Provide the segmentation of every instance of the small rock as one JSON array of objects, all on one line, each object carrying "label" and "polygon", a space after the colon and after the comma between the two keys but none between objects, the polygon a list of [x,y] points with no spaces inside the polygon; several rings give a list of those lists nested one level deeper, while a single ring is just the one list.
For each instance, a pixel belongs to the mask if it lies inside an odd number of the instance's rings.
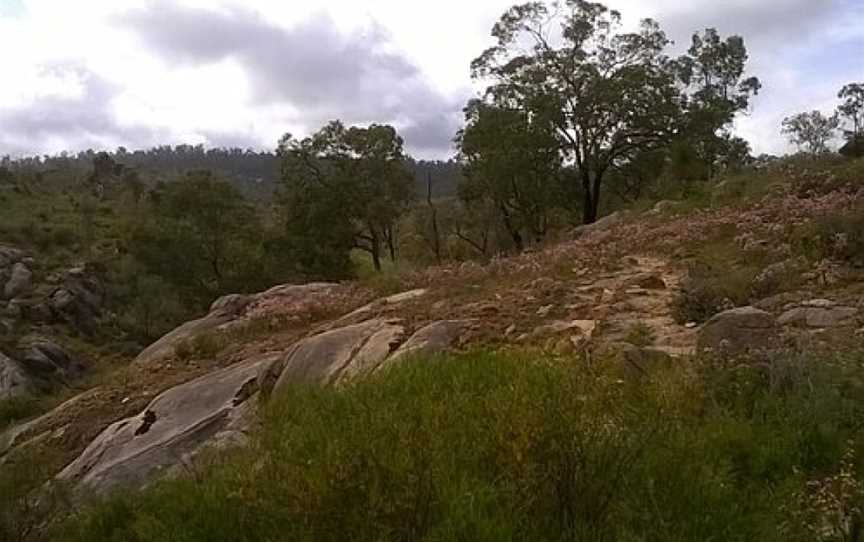
[{"label": "small rock", "polygon": [[548,315],[554,307],[555,306],[551,304],[542,307],[538,309],[536,314],[539,316],[544,317]]},{"label": "small rock", "polygon": [[773,314],[748,306],[727,310],[715,315],[699,330],[697,340],[697,347],[699,351],[712,350],[729,354],[743,353],[748,351],[775,348],[779,342],[779,329]]}]

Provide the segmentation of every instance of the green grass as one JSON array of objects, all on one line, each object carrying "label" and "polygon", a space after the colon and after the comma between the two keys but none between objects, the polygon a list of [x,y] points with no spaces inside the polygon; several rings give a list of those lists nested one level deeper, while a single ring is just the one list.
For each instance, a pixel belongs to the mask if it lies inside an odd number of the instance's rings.
[{"label": "green grass", "polygon": [[86,510],[56,530],[50,540],[81,541],[425,540],[430,541],[567,540],[853,540],[839,537],[818,538],[813,531],[835,525],[848,530],[861,522],[864,399],[862,355],[813,360],[797,355],[779,356],[761,367],[717,365],[707,360],[693,360],[636,382],[620,378],[616,367],[567,360],[476,353],[459,356],[419,360],[340,390],[299,386],[288,389],[265,408],[263,427],[249,450],[207,462],[192,477],[159,483],[141,494],[115,496]]}]

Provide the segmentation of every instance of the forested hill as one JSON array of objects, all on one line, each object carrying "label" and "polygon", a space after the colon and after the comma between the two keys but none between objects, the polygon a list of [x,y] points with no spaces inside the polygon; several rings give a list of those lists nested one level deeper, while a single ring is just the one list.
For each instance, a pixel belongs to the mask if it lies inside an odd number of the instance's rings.
[{"label": "forested hill", "polygon": [[[125,170],[136,173],[143,181],[175,178],[180,174],[192,170],[211,170],[247,194],[262,197],[272,194],[278,183],[280,175],[279,159],[274,152],[235,148],[206,148],[201,145],[165,145],[145,150],[129,151],[122,147],[112,152],[105,153],[89,150],[73,154],[65,153],[55,156],[30,157],[12,160],[7,158],[0,163],[0,183],[10,171],[29,172],[40,179],[48,181],[59,173],[67,180],[71,171],[81,178],[91,174],[97,159],[106,155]],[[456,161],[430,161],[407,158],[408,167],[415,175],[418,195],[425,195],[427,190],[427,179],[431,173],[433,196],[442,197],[455,195],[460,170]]]}]

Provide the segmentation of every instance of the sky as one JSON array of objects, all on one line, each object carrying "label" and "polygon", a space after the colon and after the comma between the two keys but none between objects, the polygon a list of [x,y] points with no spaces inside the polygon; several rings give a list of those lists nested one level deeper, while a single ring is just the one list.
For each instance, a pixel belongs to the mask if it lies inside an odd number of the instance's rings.
[{"label": "sky", "polygon": [[[409,152],[422,158],[445,158],[452,154],[452,138],[462,123],[462,106],[479,91],[470,79],[469,63],[493,42],[489,29],[514,0],[438,0],[434,2],[395,0],[0,0],[0,155],[50,154],[88,149],[142,148],[180,143],[272,149],[282,134],[308,135],[328,121],[339,118],[348,124],[389,123],[399,128]],[[864,0],[609,0],[606,4],[622,12],[626,25],[648,16],[657,19],[681,52],[694,31],[715,26],[722,35],[741,34],[750,52],[749,73],[762,79],[763,88],[750,110],[736,120],[736,132],[748,140],[756,153],[781,154],[791,150],[778,129],[783,117],[812,108],[829,113],[837,106],[836,93],[845,82],[864,81]]]}]

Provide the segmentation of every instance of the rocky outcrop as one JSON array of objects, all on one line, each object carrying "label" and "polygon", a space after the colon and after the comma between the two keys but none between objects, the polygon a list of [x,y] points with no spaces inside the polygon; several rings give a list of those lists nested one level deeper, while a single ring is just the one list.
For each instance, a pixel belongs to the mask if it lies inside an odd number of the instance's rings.
[{"label": "rocky outcrop", "polygon": [[34,389],[34,384],[22,365],[18,362],[12,359],[0,352],[0,400],[10,399],[27,395],[31,393]]},{"label": "rocky outcrop", "polygon": [[815,299],[803,303],[784,312],[778,319],[779,325],[820,329],[852,326],[856,324],[856,318],[859,312],[857,308],[838,305],[832,301],[824,299]]},{"label": "rocky outcrop", "polygon": [[233,294],[219,298],[211,305],[209,313],[204,317],[187,322],[165,335],[142,351],[132,362],[140,364],[152,364],[175,357],[177,346],[203,335],[239,323],[242,318],[247,320],[258,317],[265,317],[275,313],[283,316],[303,317],[329,296],[338,285],[327,283],[311,283],[302,285],[281,285],[256,295],[241,295]]},{"label": "rocky outcrop", "polygon": [[297,343],[270,369],[271,379],[274,383],[274,392],[291,383],[298,382],[325,384],[332,384],[360,374],[374,371],[399,345],[404,337],[404,329],[398,321],[374,319],[369,321],[324,332],[302,340]]},{"label": "rocky outcrop", "polygon": [[715,315],[699,330],[697,338],[697,350],[702,351],[712,351],[725,354],[737,354],[774,348],[779,344],[779,329],[775,318],[771,313],[749,306],[728,310]]},{"label": "rocky outcrop", "polygon": [[58,475],[57,479],[74,483],[79,491],[86,490],[89,495],[100,495],[115,487],[142,487],[157,475],[182,466],[207,447],[228,445],[244,441],[254,404],[253,398],[257,391],[259,371],[272,360],[265,359],[254,362],[240,364],[202,377],[164,392],[157,396],[139,415],[116,422],[103,431],[81,454]]},{"label": "rocky outcrop", "polygon": [[17,347],[19,353],[17,357],[22,365],[33,378],[41,381],[44,386],[55,380],[66,380],[80,377],[85,371],[86,367],[84,363],[56,342],[48,338],[37,335],[33,335],[22,338]]},{"label": "rocky outcrop", "polygon": [[[252,422],[257,397],[268,397],[292,383],[314,383],[324,385],[337,385],[359,376],[373,373],[385,364],[413,353],[431,353],[455,345],[467,321],[439,321],[423,327],[405,341],[405,327],[397,320],[373,319],[365,322],[323,332],[301,340],[284,352],[241,363],[167,390],[158,396],[138,415],[116,422],[103,431],[83,452],[58,475],[59,480],[70,482],[79,490],[91,495],[100,495],[116,487],[134,488],[143,486],[159,475],[178,471],[204,449],[244,443],[246,433]],[[223,312],[226,317],[239,306],[224,300],[217,304],[215,313]]]},{"label": "rocky outcrop", "polygon": [[17,262],[12,266],[9,279],[7,280],[2,292],[4,299],[11,299],[28,292],[32,286],[32,279],[33,275],[30,269],[22,262]]},{"label": "rocky outcrop", "polygon": [[446,320],[431,323],[415,332],[393,355],[389,361],[397,360],[412,355],[427,355],[448,350],[455,346],[463,334],[466,327],[473,322],[466,320]]},{"label": "rocky outcrop", "polygon": [[92,334],[95,330],[99,316],[100,318],[105,298],[104,286],[98,278],[84,268],[75,268],[66,272],[63,281],[63,285],[55,289],[48,297],[47,304],[56,320],[61,321],[82,332]]}]

